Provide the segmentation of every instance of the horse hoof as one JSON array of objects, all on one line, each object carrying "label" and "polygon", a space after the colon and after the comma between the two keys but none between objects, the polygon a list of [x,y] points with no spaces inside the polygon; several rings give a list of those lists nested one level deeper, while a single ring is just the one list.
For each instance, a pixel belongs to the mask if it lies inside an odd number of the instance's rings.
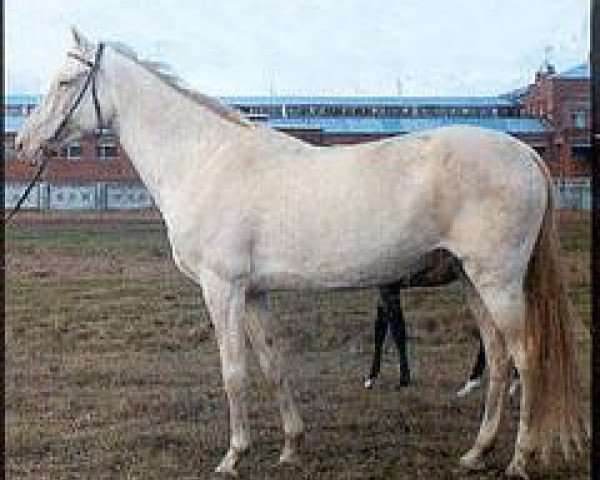
[{"label": "horse hoof", "polygon": [[396,390],[400,390],[404,388],[409,386],[410,382],[410,380],[408,379],[401,379],[397,385],[396,386]]},{"label": "horse hoof", "polygon": [[455,394],[459,398],[465,397],[473,391],[481,386],[481,381],[480,379],[477,379],[473,380],[468,380],[466,384]]},{"label": "horse hoof", "polygon": [[481,455],[472,450],[470,450],[465,454],[461,457],[459,462],[462,467],[470,471],[476,472],[485,470],[486,466],[485,462],[481,459]]},{"label": "horse hoof", "polygon": [[227,477],[232,477],[237,478],[238,474],[236,469],[232,467],[224,467],[226,466],[218,465],[220,466],[216,467],[215,472],[220,478]]},{"label": "horse hoof", "polygon": [[295,466],[300,464],[301,463],[301,459],[299,455],[295,452],[289,451],[283,451],[280,456],[279,459],[279,464],[282,465],[288,465]]},{"label": "horse hoof", "polygon": [[374,382],[374,380],[369,377],[366,377],[364,380],[364,388],[367,389],[372,389]]},{"label": "horse hoof", "polygon": [[215,473],[221,476],[237,477],[237,470],[235,469],[238,459],[238,453],[234,449],[230,448],[230,449],[215,470]]},{"label": "horse hoof", "polygon": [[524,465],[520,462],[513,460],[506,469],[505,473],[507,477],[514,478],[519,478],[523,480],[529,480],[529,476],[526,471]]},{"label": "horse hoof", "polygon": [[516,397],[518,394],[520,390],[520,381],[516,378],[511,384],[509,390],[509,396],[512,397]]},{"label": "horse hoof", "polygon": [[301,431],[298,434],[292,435],[286,434],[285,439],[285,443],[281,452],[279,459],[279,464],[286,465],[296,465],[302,462],[299,455],[297,452],[299,451],[304,435]]}]

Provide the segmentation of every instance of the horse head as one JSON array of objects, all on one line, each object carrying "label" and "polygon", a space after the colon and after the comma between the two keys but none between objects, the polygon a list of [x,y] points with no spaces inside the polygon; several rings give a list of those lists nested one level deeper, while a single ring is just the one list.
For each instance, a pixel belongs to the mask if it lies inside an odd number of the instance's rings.
[{"label": "horse head", "polygon": [[67,58],[55,76],[48,91],[39,106],[26,120],[16,139],[15,146],[21,158],[34,160],[45,150],[56,151],[69,142],[77,139],[101,126],[101,115],[95,78],[100,75],[100,62],[103,46],[97,47],[72,27],[73,45],[67,53]]}]

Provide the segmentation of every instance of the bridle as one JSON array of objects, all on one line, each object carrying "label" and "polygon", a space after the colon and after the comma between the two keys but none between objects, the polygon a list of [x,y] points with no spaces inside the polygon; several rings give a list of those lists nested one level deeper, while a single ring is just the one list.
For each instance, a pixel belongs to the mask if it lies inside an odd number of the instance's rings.
[{"label": "bridle", "polygon": [[[72,116],[82,102],[83,98],[90,86],[97,120],[97,131],[101,131],[104,125],[102,114],[98,98],[96,82],[96,77],[99,70],[100,61],[105,47],[105,43],[99,43],[98,47],[95,54],[93,63],[71,51],[67,55],[87,65],[90,69],[79,92],[52,136],[45,140],[46,145],[57,141],[70,120]],[[5,219],[5,223],[9,221],[20,209],[23,203],[28,196],[30,192],[41,176],[51,158],[44,145],[41,152],[45,154],[41,161],[38,169],[18,201],[11,211]]]}]

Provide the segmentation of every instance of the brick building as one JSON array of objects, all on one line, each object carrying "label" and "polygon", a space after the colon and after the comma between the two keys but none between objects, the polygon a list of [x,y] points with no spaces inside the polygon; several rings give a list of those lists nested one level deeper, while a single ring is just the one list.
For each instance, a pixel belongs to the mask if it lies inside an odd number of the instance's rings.
[{"label": "brick building", "polygon": [[526,89],[520,100],[522,110],[525,114],[546,120],[552,127],[550,142],[544,156],[554,176],[564,178],[589,177],[591,166],[591,146],[590,142],[591,120],[591,85],[589,64],[583,64],[561,73],[556,73],[553,67],[547,64],[536,73],[535,82]]},{"label": "brick building", "polygon": [[[73,142],[63,149],[58,156],[51,161],[43,175],[42,180],[31,192],[23,207],[28,208],[85,209],[146,208],[152,206],[152,198],[141,183],[134,168],[112,133],[108,131],[102,131],[96,136],[85,137],[79,142]],[[17,201],[29,180],[35,173],[37,166],[14,160],[14,144],[16,135],[25,118],[39,103],[42,97],[35,95],[9,95],[5,106],[4,157],[4,186],[5,208],[13,206]]]},{"label": "brick building", "polygon": [[[231,97],[221,99],[255,121],[266,123],[270,126],[317,145],[349,144],[378,139],[451,124],[475,125],[506,132],[529,144],[543,156],[557,180],[558,205],[589,209],[589,178],[591,155],[589,144],[590,118],[590,89],[589,66],[583,65],[557,75],[549,65],[539,71],[532,85],[506,95],[482,97]],[[144,208],[152,205],[152,199],[141,183],[134,169],[111,132],[105,131],[68,146],[50,163],[41,183],[32,192],[23,207],[34,208],[89,209]],[[5,155],[5,207],[13,206],[35,171],[35,167],[13,159],[14,138],[26,116],[40,102],[40,97],[33,95],[9,95],[5,107],[4,151]]]}]

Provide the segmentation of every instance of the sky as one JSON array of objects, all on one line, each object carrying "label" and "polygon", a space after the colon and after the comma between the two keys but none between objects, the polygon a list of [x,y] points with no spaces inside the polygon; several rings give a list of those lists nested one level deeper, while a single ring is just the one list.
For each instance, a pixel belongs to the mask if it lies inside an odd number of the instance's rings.
[{"label": "sky", "polygon": [[586,61],[589,55],[589,0],[181,0],[5,0],[5,89],[10,93],[43,93],[61,62],[71,41],[69,27],[74,24],[91,40],[110,40],[124,42],[144,57],[168,62],[190,87],[211,95],[494,95],[528,85],[546,57],[561,71]]}]

